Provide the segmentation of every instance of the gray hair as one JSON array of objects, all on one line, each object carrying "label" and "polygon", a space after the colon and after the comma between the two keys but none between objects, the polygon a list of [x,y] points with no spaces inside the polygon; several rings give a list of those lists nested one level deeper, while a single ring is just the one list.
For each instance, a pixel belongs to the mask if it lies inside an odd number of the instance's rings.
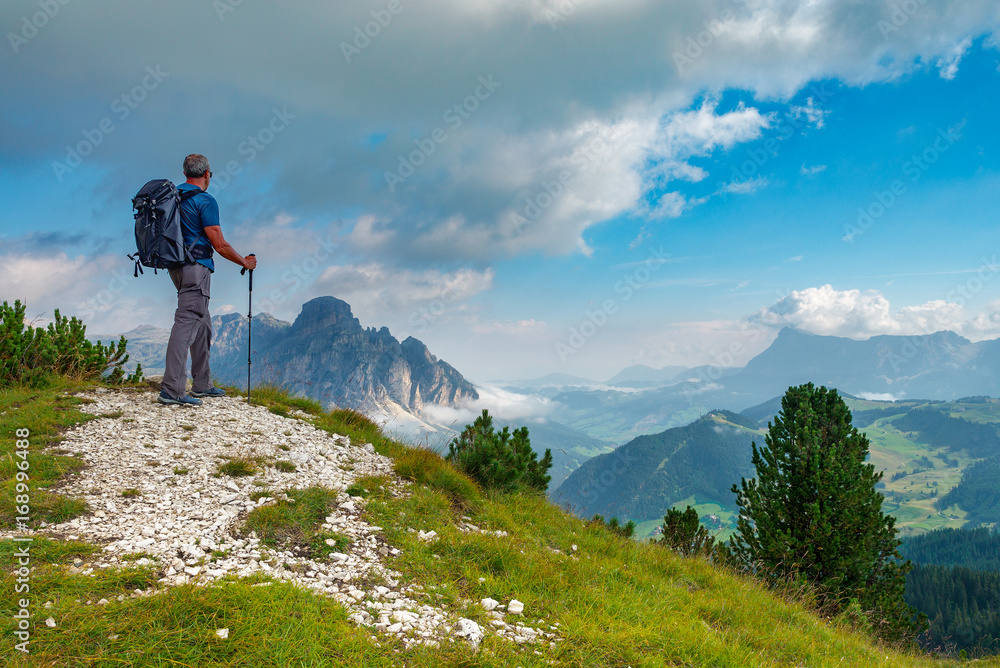
[{"label": "gray hair", "polygon": [[201,177],[210,170],[210,166],[207,158],[200,154],[191,154],[186,157],[183,164],[183,171],[185,176],[189,178],[196,178]]}]

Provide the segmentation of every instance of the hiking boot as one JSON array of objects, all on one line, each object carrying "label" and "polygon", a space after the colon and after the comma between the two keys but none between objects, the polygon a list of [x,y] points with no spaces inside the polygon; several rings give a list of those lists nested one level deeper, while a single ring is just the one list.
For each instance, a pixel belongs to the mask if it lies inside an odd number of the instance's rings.
[{"label": "hiking boot", "polygon": [[186,396],[182,398],[175,398],[168,395],[164,392],[162,390],[158,398],[159,403],[170,405],[171,404],[194,406],[199,406],[202,404],[201,400],[190,396]]},{"label": "hiking boot", "polygon": [[208,390],[204,391],[194,391],[192,390],[190,394],[194,397],[207,397],[211,398],[220,397],[226,396],[226,390],[219,388],[213,387]]}]

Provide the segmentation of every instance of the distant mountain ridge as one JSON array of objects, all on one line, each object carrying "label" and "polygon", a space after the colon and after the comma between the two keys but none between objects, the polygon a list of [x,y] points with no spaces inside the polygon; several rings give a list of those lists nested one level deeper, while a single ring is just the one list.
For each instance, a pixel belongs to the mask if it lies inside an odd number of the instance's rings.
[{"label": "distant mountain ridge", "polygon": [[688,423],[711,409],[719,407],[738,412],[783,394],[788,387],[808,382],[838,389],[842,395],[952,400],[969,395],[1000,396],[1000,339],[972,342],[950,331],[918,336],[878,336],[865,340],[809,334],[790,328],[782,329],[771,345],[741,368],[697,367],[681,372],[670,385],[647,388],[569,388],[550,396],[564,408],[555,419],[596,438],[616,442]]},{"label": "distant mountain ridge", "polygon": [[633,365],[623,370],[607,381],[607,385],[613,385],[638,388],[663,386],[679,382],[678,376],[690,370],[687,366],[667,366],[657,369],[644,365]]},{"label": "distant mountain ridge", "polygon": [[770,385],[773,391],[806,382],[830,386],[851,394],[884,393],[911,398],[952,399],[971,394],[997,394],[1000,390],[1000,342],[996,340],[974,343],[950,331],[918,336],[877,336],[864,340],[809,334],[790,328],[783,328],[771,346],[748,362],[741,372],[731,380],[737,386],[753,383]]},{"label": "distant mountain ridge", "polygon": [[[305,303],[294,323],[285,322],[265,313],[254,315],[252,329],[252,381],[254,385],[264,382],[277,384],[330,405],[353,408],[368,413],[394,414],[400,410],[414,414],[428,403],[454,407],[479,397],[473,385],[450,365],[432,355],[423,343],[411,336],[401,343],[386,329],[363,328],[347,303],[334,297],[320,297]],[[245,315],[232,313],[213,317],[212,374],[223,383],[245,388],[247,379],[247,346],[249,321]],[[144,369],[161,372],[169,330],[142,325],[126,334],[132,362],[142,362]],[[118,337],[99,336],[94,338],[114,340]]]},{"label": "distant mountain ridge", "polygon": [[[271,322],[261,333],[255,316],[253,334],[254,370],[253,382],[271,382],[317,399],[328,405],[347,406],[367,412],[386,411],[393,403],[410,412],[418,411],[427,403],[454,406],[479,396],[472,384],[450,365],[432,355],[423,343],[411,336],[401,343],[385,327],[364,329],[346,302],[330,296],[317,298],[305,303],[294,323],[287,327],[279,321]],[[226,382],[245,387],[246,371],[247,318],[233,314],[216,318],[218,337],[213,346],[213,372]]]}]

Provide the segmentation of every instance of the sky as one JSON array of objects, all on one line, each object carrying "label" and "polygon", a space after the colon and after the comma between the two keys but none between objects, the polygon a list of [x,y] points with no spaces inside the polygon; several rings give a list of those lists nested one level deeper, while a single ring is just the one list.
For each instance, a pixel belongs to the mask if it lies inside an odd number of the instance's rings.
[{"label": "sky", "polygon": [[[603,381],[629,365],[741,365],[768,346],[781,327],[861,339],[880,334],[914,335],[949,329],[975,341],[1000,337],[1000,131],[1000,5],[993,0],[717,0],[380,0],[345,3],[312,2],[6,0],[0,7],[0,78],[0,299],[25,301],[33,323],[46,323],[55,311],[83,318],[89,333],[121,333],[143,324],[169,327],[176,302],[173,286],[163,273],[134,278],[126,254],[135,250],[131,198],[151,178],[182,180],[183,156],[199,152],[209,157],[225,237],[240,253],[257,255],[252,308],[292,322],[305,301],[327,294],[344,299],[365,327],[387,327],[400,340],[412,335],[475,382],[565,373]],[[218,258],[211,301],[213,314],[249,311],[247,285],[235,265]]]}]

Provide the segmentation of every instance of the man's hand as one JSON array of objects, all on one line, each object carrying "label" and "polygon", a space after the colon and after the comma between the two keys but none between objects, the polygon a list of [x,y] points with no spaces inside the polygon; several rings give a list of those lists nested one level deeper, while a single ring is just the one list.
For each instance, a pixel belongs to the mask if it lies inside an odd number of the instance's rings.
[{"label": "man's hand", "polygon": [[255,255],[250,254],[244,258],[244,267],[247,269],[252,271],[256,268],[257,262]]}]

